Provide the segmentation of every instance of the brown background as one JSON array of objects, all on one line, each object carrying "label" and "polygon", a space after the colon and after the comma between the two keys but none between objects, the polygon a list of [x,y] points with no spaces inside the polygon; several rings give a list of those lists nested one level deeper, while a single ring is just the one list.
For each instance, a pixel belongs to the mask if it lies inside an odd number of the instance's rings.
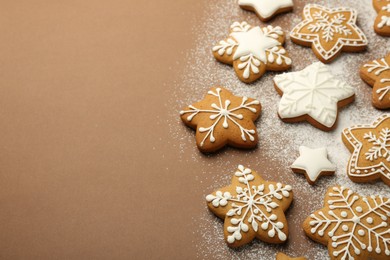
[{"label": "brown background", "polygon": [[[240,257],[262,259],[263,252],[257,251],[262,242],[237,251],[227,249],[222,240],[222,223],[209,213],[204,202],[204,195],[227,182],[233,169],[239,163],[262,170],[266,179],[301,185],[304,189],[294,191],[297,199],[287,213],[291,230],[289,242],[281,248],[267,247],[269,257],[278,249],[304,255],[309,247],[316,252],[316,245],[305,237],[299,225],[305,217],[298,214],[301,206],[320,207],[323,198],[315,188],[307,187],[305,179],[277,166],[279,162],[263,162],[264,158],[259,149],[249,152],[229,148],[214,156],[203,156],[195,148],[193,132],[180,124],[177,112],[182,105],[201,97],[204,91],[174,91],[178,86],[186,88],[180,73],[195,73],[182,68],[188,54],[196,44],[204,18],[208,15],[204,10],[211,0],[152,0],[148,1],[108,0],[58,1],[48,0],[0,1],[0,248],[0,259],[177,259],[212,258],[227,259]],[[356,76],[353,80],[359,84],[365,100],[369,100],[371,92]],[[253,14],[241,12],[233,18],[257,20]],[[215,70],[226,70],[226,75],[233,76],[231,68],[216,65]],[[204,46],[205,54],[199,60],[209,59],[209,46]],[[317,194],[313,205],[305,205],[312,194]],[[368,53],[362,60],[374,59],[378,55]],[[320,180],[320,186],[325,188],[330,178]],[[303,2],[297,1],[296,13],[302,10]],[[223,253],[214,256],[212,245],[219,245],[215,250]],[[290,25],[289,16],[284,16],[284,25]],[[215,82],[210,76],[211,84],[224,84],[223,80]],[[311,50],[302,48],[314,60]],[[342,1],[333,0],[332,5],[340,5]],[[344,113],[348,113],[357,107],[348,107]],[[211,235],[201,233],[211,228]],[[206,251],[200,248],[211,242]],[[252,85],[249,91],[254,91],[258,86]],[[326,248],[319,246],[321,252],[326,253]],[[215,235],[213,227],[221,233]],[[372,108],[366,101],[365,106]]]}]

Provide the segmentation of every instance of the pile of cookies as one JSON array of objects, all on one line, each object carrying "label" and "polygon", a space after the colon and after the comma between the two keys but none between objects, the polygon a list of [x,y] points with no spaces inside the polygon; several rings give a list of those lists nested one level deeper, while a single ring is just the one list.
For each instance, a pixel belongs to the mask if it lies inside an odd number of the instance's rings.
[{"label": "pile of cookies", "polygon": [[[354,88],[332,74],[329,65],[343,52],[360,52],[367,48],[368,40],[357,24],[357,13],[354,9],[342,7],[326,7],[315,4],[309,4],[304,7],[302,20],[290,33],[290,40],[296,44],[311,47],[319,61],[302,70],[280,74],[274,77],[274,88],[281,97],[277,113],[282,122],[293,123],[305,121],[322,131],[332,131],[336,128],[339,109],[353,102],[355,98]],[[312,239],[327,246],[331,259],[390,259],[390,199],[375,195],[363,197],[343,186],[329,187],[324,200],[324,207],[307,217],[302,226],[306,234]],[[227,245],[233,248],[240,247],[256,238],[268,243],[285,243],[288,238],[288,223],[284,213],[293,201],[292,186],[264,180],[259,173],[240,165],[232,176],[232,183],[206,196],[208,208],[217,216],[224,220],[224,234]],[[239,97],[222,87],[212,87],[202,100],[189,106],[180,111],[181,120],[188,126],[196,130],[196,145],[204,153],[216,152],[225,146],[247,149],[255,148],[259,140],[255,122],[261,115],[262,106],[258,100],[246,97]],[[281,27],[269,25],[263,28],[243,22],[234,22],[230,27],[229,34],[211,49],[216,60],[232,66],[238,78],[245,83],[252,83],[258,80],[268,71],[285,71],[291,69],[293,62],[283,45],[286,40],[285,33]],[[352,154],[347,167],[347,174],[353,182],[368,182],[380,180],[390,186],[390,115],[384,114],[369,125],[360,125],[349,127],[342,132],[342,141]],[[361,65],[360,73],[361,79],[373,88],[372,103],[375,108],[383,110],[390,108],[390,54]],[[326,147],[313,149],[302,145],[299,149],[300,155],[290,167],[293,172],[305,175],[309,184],[313,185],[320,176],[334,174],[337,167],[328,159]],[[293,10],[293,0],[238,0],[239,6],[244,9],[255,12],[262,22],[268,22],[276,15]],[[375,32],[382,36],[390,36],[390,0],[373,0],[373,5],[378,14],[374,27]],[[291,259],[280,253],[276,259]]]}]

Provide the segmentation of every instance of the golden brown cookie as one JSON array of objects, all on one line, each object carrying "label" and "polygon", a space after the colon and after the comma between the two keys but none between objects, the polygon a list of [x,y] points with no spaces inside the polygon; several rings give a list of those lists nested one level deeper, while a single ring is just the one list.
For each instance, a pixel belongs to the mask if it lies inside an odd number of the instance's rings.
[{"label": "golden brown cookie", "polygon": [[347,173],[351,180],[357,182],[370,182],[381,178],[386,184],[390,186],[390,119],[389,115],[384,115],[371,125],[359,125],[348,128],[343,131],[342,138],[343,142],[352,154],[347,167]]},{"label": "golden brown cookie", "polygon": [[325,199],[324,207],[310,215],[303,223],[303,229],[308,236],[315,241],[327,246],[329,253],[331,259],[353,259],[357,260],[362,259],[390,259],[390,199],[379,196],[362,197],[348,189],[340,186],[336,186],[328,189]]},{"label": "golden brown cookie", "polygon": [[309,47],[311,46],[316,56],[324,63],[331,63],[342,51],[347,52],[356,52],[365,50],[368,43],[366,36],[356,25],[357,13],[354,9],[342,7],[330,9],[316,4],[309,4],[305,6],[303,14],[303,21],[294,28],[290,34],[291,39],[294,43]]},{"label": "golden brown cookie", "polygon": [[374,60],[363,65],[360,70],[360,75],[363,80],[373,88],[372,98],[372,102],[375,107],[379,109],[386,109],[390,108],[390,53],[385,58]]},{"label": "golden brown cookie", "polygon": [[274,78],[275,86],[276,91],[282,96],[279,106],[278,113],[279,117],[285,122],[290,123],[294,123],[303,121],[307,121],[316,127],[324,131],[332,131],[336,126],[338,115],[338,109],[354,101],[355,94],[353,88],[344,82],[336,78],[330,71],[329,66],[325,65],[320,62],[316,62],[301,71],[286,73],[278,75]]},{"label": "golden brown cookie", "polygon": [[227,39],[221,41],[212,49],[214,57],[219,61],[226,64],[233,65],[235,71],[239,79],[246,83],[250,83],[260,78],[267,70],[274,71],[282,71],[290,68],[292,62],[286,51],[282,46],[285,40],[284,34],[281,28],[269,26],[262,28],[258,26],[251,27],[247,22],[234,22],[231,26],[229,35]]},{"label": "golden brown cookie", "polygon": [[258,140],[258,135],[254,121],[259,118],[261,111],[261,106],[259,101],[251,98],[234,96],[231,92],[221,87],[215,87],[210,90],[202,101],[193,104],[183,109],[180,113],[182,121],[188,126],[196,130],[196,142],[199,149],[203,152],[213,152],[227,145],[239,148],[253,148],[257,146]]},{"label": "golden brown cookie", "polygon": [[215,215],[224,220],[224,232],[225,240],[230,247],[239,247],[252,241],[255,237],[263,241],[270,243],[282,243],[286,241],[288,237],[288,228],[286,219],[284,213],[290,205],[293,199],[293,195],[291,186],[263,180],[259,174],[241,165],[240,164],[232,179],[232,184],[206,196],[207,203],[208,207]]},{"label": "golden brown cookie", "polygon": [[239,5],[242,9],[255,12],[260,19],[261,21],[266,22],[270,20],[275,16],[282,13],[289,12],[293,10],[293,0],[239,0],[238,3]]},{"label": "golden brown cookie", "polygon": [[302,257],[292,258],[280,252],[276,255],[276,260],[308,260],[304,257]]},{"label": "golden brown cookie", "polygon": [[373,5],[375,9],[378,13],[378,15],[374,23],[374,29],[377,34],[384,36],[390,36],[390,0],[373,0]]}]

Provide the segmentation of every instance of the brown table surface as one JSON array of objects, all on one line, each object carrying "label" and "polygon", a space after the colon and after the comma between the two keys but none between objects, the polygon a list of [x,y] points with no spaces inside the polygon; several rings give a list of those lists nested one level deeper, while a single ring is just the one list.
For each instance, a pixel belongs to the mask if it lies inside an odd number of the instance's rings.
[{"label": "brown table surface", "polygon": [[[280,250],[295,256],[302,255],[312,258],[326,256],[326,248],[307,239],[300,228],[301,223],[313,209],[321,207],[324,190],[331,184],[345,183],[367,194],[380,192],[389,196],[388,187],[380,183],[359,186],[349,181],[343,168],[339,168],[335,177],[322,178],[318,185],[310,187],[302,176],[293,174],[287,166],[297,157],[297,142],[287,143],[270,142],[288,130],[324,134],[328,143],[342,148],[331,149],[330,159],[339,160],[337,152],[342,151],[340,164],[344,166],[349,155],[338,138],[342,127],[327,135],[306,124],[287,126],[278,120],[275,111],[279,98],[272,88],[272,72],[256,83],[248,86],[237,80],[231,67],[215,62],[210,52],[211,45],[225,36],[231,22],[244,19],[254,24],[262,24],[253,13],[241,10],[232,0],[170,0],[133,1],[123,0],[77,1],[37,0],[2,1],[0,12],[0,259],[211,259],[270,259]],[[264,174],[264,178],[295,185],[295,202],[287,214],[291,231],[288,244],[276,247],[257,241],[239,250],[228,249],[222,238],[223,223],[207,211],[204,199],[206,194],[229,183],[230,176],[239,162]],[[205,156],[196,149],[193,132],[180,123],[178,113],[181,107],[201,98],[207,89],[214,84],[224,85],[237,93],[260,98],[264,108],[262,118],[258,123],[262,140],[258,149],[248,152],[229,148],[211,156]],[[360,91],[356,103],[341,111],[345,124],[370,122],[383,112],[375,111],[369,103],[371,91],[358,77],[357,69],[362,61],[383,56],[390,42],[373,34],[371,26],[375,15],[368,0],[355,5],[353,0],[339,1],[317,1],[332,6],[344,5],[369,10],[360,20],[372,44],[368,52],[356,55],[345,54],[334,66],[348,71],[347,80]],[[288,41],[287,48],[295,61],[293,70],[300,69],[316,60],[310,49],[297,46]],[[287,32],[298,21],[305,1],[294,0],[297,4],[293,13],[278,17],[270,23],[284,25]],[[281,161],[278,151],[295,152]],[[311,135],[308,144],[318,145]],[[280,128],[280,132],[266,130]]]}]

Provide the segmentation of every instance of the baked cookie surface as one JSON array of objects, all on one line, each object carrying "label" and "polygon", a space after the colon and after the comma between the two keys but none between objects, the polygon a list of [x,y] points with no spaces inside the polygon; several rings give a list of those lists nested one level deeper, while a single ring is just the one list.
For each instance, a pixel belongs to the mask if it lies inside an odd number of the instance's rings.
[{"label": "baked cookie surface", "polygon": [[266,22],[270,20],[275,16],[278,14],[288,12],[292,10],[293,8],[293,0],[238,0],[238,3],[240,7],[246,10],[255,12],[260,19],[261,21]]},{"label": "baked cookie surface", "polygon": [[347,52],[356,52],[365,50],[368,43],[367,38],[360,28],[358,28],[356,24],[357,18],[357,13],[354,9],[343,7],[333,9],[314,4],[309,4],[304,7],[303,16],[303,21],[296,26],[290,34],[291,40],[295,43],[309,47],[311,46],[316,56],[324,63],[331,63],[336,57],[340,55],[342,51]]},{"label": "baked cookie surface", "polygon": [[373,0],[373,5],[378,14],[377,18],[375,20],[374,24],[374,28],[375,32],[379,35],[386,36],[390,36],[390,0]]},{"label": "baked cookie surface", "polygon": [[239,165],[237,170],[233,176],[231,185],[220,189],[213,193],[206,196],[207,206],[215,215],[224,220],[224,234],[226,243],[231,247],[239,247],[252,241],[255,237],[263,241],[270,243],[282,243],[286,241],[288,237],[288,228],[286,219],[284,213],[290,205],[293,199],[292,187],[289,185],[284,185],[280,183],[264,181],[259,174],[252,170],[241,165]]}]

